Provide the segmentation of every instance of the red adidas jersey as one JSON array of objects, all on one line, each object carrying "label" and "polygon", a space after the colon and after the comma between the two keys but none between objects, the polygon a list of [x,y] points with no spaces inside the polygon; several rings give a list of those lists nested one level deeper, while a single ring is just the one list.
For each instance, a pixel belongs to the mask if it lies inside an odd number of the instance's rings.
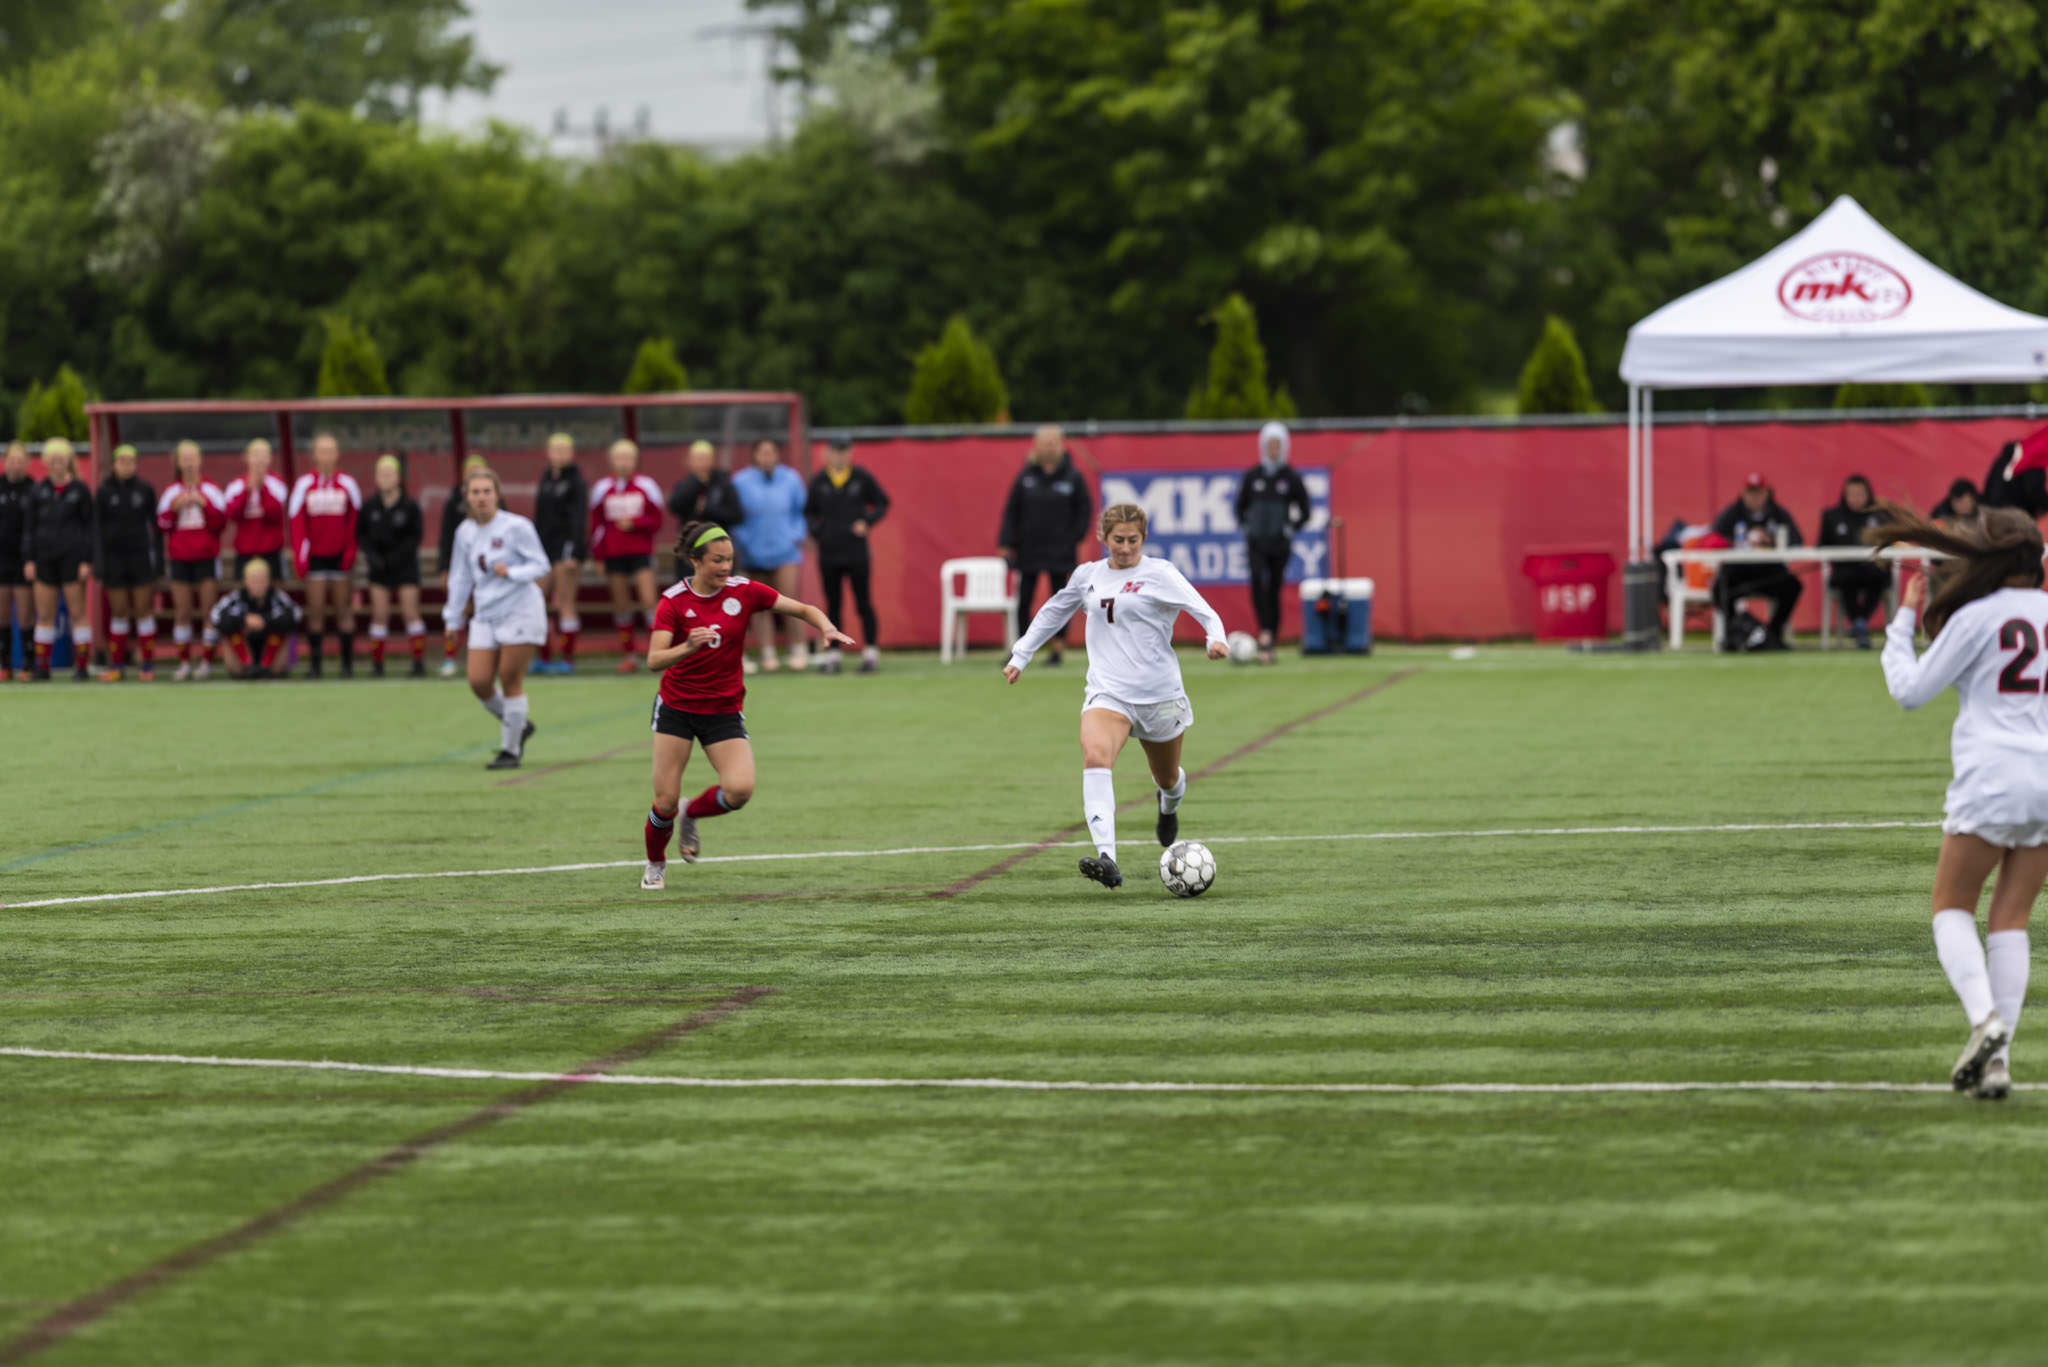
[{"label": "red adidas jersey", "polygon": [[293,488],[287,505],[294,561],[299,574],[304,575],[313,557],[338,557],[341,571],[352,570],[357,547],[356,524],[362,501],[359,484],[347,473],[328,475],[309,473],[300,476]]},{"label": "red adidas jersey", "polygon": [[157,507],[157,523],[165,533],[166,558],[176,562],[210,561],[217,558],[221,549],[221,533],[228,520],[225,501],[221,490],[210,482],[202,480],[195,490],[203,499],[199,504],[178,508],[173,505],[189,488],[181,482],[174,482],[164,490]]},{"label": "red adidas jersey", "polygon": [[238,477],[228,485],[223,495],[229,521],[234,531],[234,549],[238,555],[273,555],[283,548],[286,539],[288,488],[279,476],[266,474],[259,484],[251,485],[246,476]]},{"label": "red adidas jersey", "polygon": [[734,574],[719,592],[707,597],[696,592],[687,578],[665,591],[656,611],[652,630],[671,632],[673,644],[685,640],[693,628],[710,627],[718,633],[710,645],[683,658],[662,673],[659,694],[665,705],[698,715],[741,712],[745,697],[742,667],[747,626],[755,613],[770,610],[781,595],[772,587]]},{"label": "red adidas jersey", "polygon": [[605,475],[590,488],[589,526],[591,555],[598,559],[651,554],[664,516],[664,502],[661,490],[648,476],[636,474],[624,482]]}]

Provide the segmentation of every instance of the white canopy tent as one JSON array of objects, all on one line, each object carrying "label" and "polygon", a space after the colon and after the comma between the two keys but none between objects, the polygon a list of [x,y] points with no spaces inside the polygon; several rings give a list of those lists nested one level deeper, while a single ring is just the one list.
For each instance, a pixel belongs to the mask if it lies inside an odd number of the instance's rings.
[{"label": "white canopy tent", "polygon": [[2048,320],[2010,308],[1954,279],[1911,250],[1846,194],[1796,234],[1752,264],[1666,304],[1631,328],[1619,371],[1629,387],[1630,560],[1646,559],[1653,543],[1653,394],[1658,389],[1919,382],[2029,383],[2048,375]]}]

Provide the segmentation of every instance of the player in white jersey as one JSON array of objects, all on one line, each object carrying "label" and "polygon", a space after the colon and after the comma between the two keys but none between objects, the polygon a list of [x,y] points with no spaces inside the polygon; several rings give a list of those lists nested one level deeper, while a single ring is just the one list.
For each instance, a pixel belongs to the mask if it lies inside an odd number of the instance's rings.
[{"label": "player in white jersey", "polygon": [[1080,728],[1084,815],[1098,854],[1080,861],[1082,875],[1113,889],[1123,882],[1116,860],[1113,764],[1130,737],[1139,738],[1158,791],[1157,839],[1170,846],[1178,834],[1178,809],[1187,781],[1180,764],[1183,733],[1194,721],[1172,645],[1173,626],[1184,611],[1204,627],[1209,659],[1228,656],[1223,620],[1170,561],[1142,555],[1148,522],[1142,509],[1128,503],[1104,509],[1100,529],[1108,557],[1078,566],[1066,585],[1041,607],[1003,671],[1014,684],[1035,653],[1079,612],[1085,612],[1088,666]]},{"label": "player in white jersey", "polygon": [[[2043,592],[2043,536],[2032,519],[2016,509],[1991,509],[1979,528],[1944,528],[1894,505],[1885,505],[1886,521],[1866,534],[1875,545],[1908,544],[1949,553],[1931,601],[1924,575],[1911,579],[1887,628],[1882,660],[1887,687],[1903,708],[1919,708],[1953,686],[1961,703],[1951,736],[1953,776],[1946,795],[1944,833],[1932,891],[1933,931],[1937,956],[1970,1020],[1971,1036],[1952,1074],[1953,1085],[1982,1099],[2004,1099],[2010,1089],[2009,1049],[2029,980],[2029,915],[2048,875],[2048,628],[2048,592]],[[1983,884],[1997,870],[1985,938],[1978,938],[1976,911]],[[1923,656],[1914,654],[1915,618],[1924,620],[1932,642]]]},{"label": "player in white jersey", "polygon": [[501,748],[487,769],[519,768],[525,742],[534,732],[523,681],[537,649],[547,640],[546,601],[537,583],[553,568],[531,520],[503,509],[501,484],[493,470],[482,468],[470,472],[463,487],[470,518],[457,529],[449,562],[445,630],[452,635],[469,618],[467,673],[469,685],[481,704],[501,722]]}]

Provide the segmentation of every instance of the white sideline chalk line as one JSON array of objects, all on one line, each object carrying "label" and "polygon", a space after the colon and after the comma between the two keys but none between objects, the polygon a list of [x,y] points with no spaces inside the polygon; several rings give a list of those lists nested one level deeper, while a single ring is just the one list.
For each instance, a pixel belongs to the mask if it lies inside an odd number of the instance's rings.
[{"label": "white sideline chalk line", "polygon": [[[355,1062],[117,1053],[0,1046],[0,1056],[36,1059],[341,1072],[509,1082],[562,1082],[703,1089],[929,1089],[1044,1092],[1272,1094],[1578,1094],[1734,1092],[1834,1092],[1947,1093],[1953,1089],[1945,1083],[1917,1083],[1773,1080],[1702,1082],[1625,1081],[1572,1083],[1285,1083],[1039,1080],[995,1078],[730,1078],[496,1070]],[[2032,1091],[2048,1084],[2021,1084],[2015,1088]]]},{"label": "white sideline chalk line", "polygon": [[[1877,821],[1561,827],[1214,837],[1201,843],[1210,844],[1409,840],[1806,831],[1854,831],[1937,828],[1939,821]],[[279,890],[432,879],[492,877],[642,867],[643,860],[633,859],[508,868],[372,874],[321,879],[120,892],[0,903],[1,910],[265,890]],[[878,849],[772,853],[700,858],[704,864],[854,859],[1089,846],[1089,841],[1075,840],[1049,845],[1034,841]]]}]

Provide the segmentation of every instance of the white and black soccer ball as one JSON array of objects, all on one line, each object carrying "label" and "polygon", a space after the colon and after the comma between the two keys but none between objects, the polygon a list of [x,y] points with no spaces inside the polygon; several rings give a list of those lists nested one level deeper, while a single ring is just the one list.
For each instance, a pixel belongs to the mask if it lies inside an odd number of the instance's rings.
[{"label": "white and black soccer ball", "polygon": [[1162,852],[1160,863],[1160,877],[1167,890],[1177,897],[1195,897],[1209,889],[1215,880],[1216,864],[1214,856],[1206,846],[1194,841],[1182,841],[1174,844]]},{"label": "white and black soccer ball", "polygon": [[1229,659],[1233,664],[1244,665],[1253,663],[1257,659],[1258,647],[1257,639],[1249,633],[1241,631],[1229,632],[1226,641]]}]

